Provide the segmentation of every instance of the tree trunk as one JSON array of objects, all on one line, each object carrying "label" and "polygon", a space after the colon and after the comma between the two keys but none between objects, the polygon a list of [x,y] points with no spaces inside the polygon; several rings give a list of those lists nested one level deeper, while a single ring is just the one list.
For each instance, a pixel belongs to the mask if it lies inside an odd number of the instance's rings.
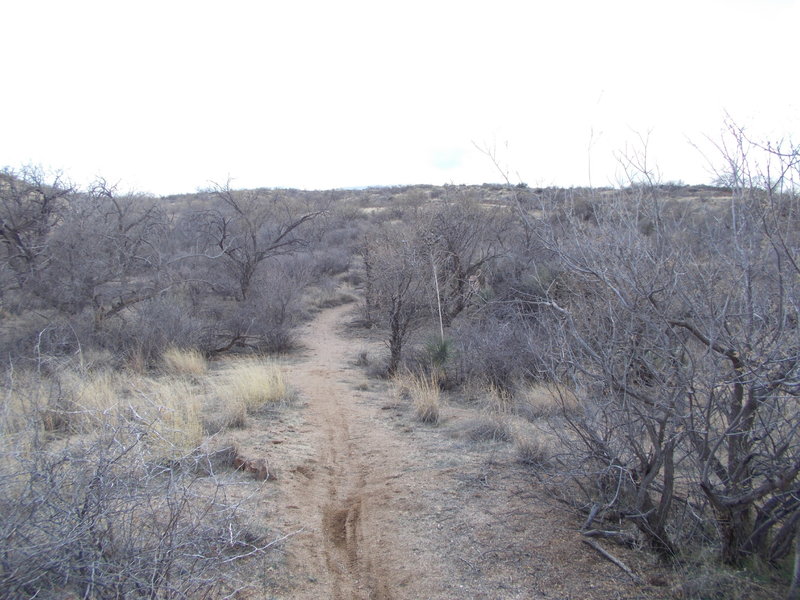
[{"label": "tree trunk", "polygon": [[749,540],[752,532],[753,520],[752,511],[750,505],[740,508],[729,508],[718,511],[717,520],[721,538],[721,556],[723,563],[735,567],[740,567],[749,554],[744,549]]},{"label": "tree trunk", "polygon": [[649,494],[645,492],[640,512],[643,516],[632,519],[638,528],[645,537],[650,548],[663,560],[667,561],[673,559],[677,554],[677,550],[671,540],[664,526],[665,520],[659,510],[653,502]]},{"label": "tree trunk", "polygon": [[404,329],[402,325],[401,313],[402,309],[402,301],[397,301],[392,308],[390,319],[390,359],[388,367],[389,376],[395,374],[400,365],[402,350],[403,337]]},{"label": "tree trunk", "polygon": [[800,532],[797,532],[795,539],[795,547],[794,549],[795,553],[793,575],[791,585],[787,595],[787,600],[800,600]]}]

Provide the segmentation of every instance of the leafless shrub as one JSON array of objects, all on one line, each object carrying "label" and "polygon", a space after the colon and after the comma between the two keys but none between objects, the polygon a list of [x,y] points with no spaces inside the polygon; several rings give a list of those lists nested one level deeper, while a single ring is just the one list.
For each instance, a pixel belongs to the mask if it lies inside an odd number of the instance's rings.
[{"label": "leafless shrub", "polygon": [[[780,176],[761,187],[765,179],[753,171],[743,180],[741,174],[755,165],[737,160],[739,189],[700,233],[687,226],[687,213],[665,215],[657,186],[638,185],[616,199],[607,199],[593,222],[569,219],[539,225],[538,234],[560,262],[567,286],[559,292],[530,302],[541,310],[536,320],[550,329],[552,347],[551,380],[565,382],[580,400],[582,411],[567,418],[571,433],[561,439],[571,451],[570,472],[583,474],[588,506],[614,514],[636,527],[647,544],[666,559],[676,556],[688,536],[713,524],[722,561],[738,567],[752,556],[774,565],[789,553],[799,524],[800,426],[797,409],[800,360],[797,242],[799,214],[792,177],[796,177],[797,151],[767,148]],[[741,130],[734,130],[735,148],[745,146]],[[642,228],[643,217],[653,227]]]},{"label": "leafless shrub", "polygon": [[748,600],[754,598],[760,598],[777,597],[778,590],[771,586],[761,584],[749,578],[743,573],[706,563],[699,565],[693,565],[692,569],[687,572],[685,578],[675,590],[677,599],[686,600]]},{"label": "leafless shrub", "polygon": [[[172,468],[154,460],[145,441],[151,433],[148,422],[122,419],[104,423],[90,435],[62,441],[48,441],[35,424],[35,414],[31,414],[30,427],[12,436],[6,430],[0,437],[0,538],[3,548],[0,566],[0,592],[5,597],[63,598],[67,595],[97,598],[143,597],[177,598],[225,596],[247,587],[248,581],[232,567],[239,561],[256,560],[272,545],[265,533],[244,518],[244,505],[227,497],[225,484],[217,474],[200,475],[196,469]],[[194,454],[193,461],[204,461],[203,454]]]},{"label": "leafless shrub", "polygon": [[157,366],[165,349],[172,346],[204,348],[207,343],[202,321],[196,316],[181,302],[180,298],[166,295],[145,301],[131,307],[115,319],[106,321],[103,326],[92,334],[92,338],[95,343],[119,356],[125,357],[130,361],[139,363],[145,367]]},{"label": "leafless shrub", "polygon": [[525,378],[538,371],[536,364],[540,362],[532,347],[530,333],[515,321],[488,319],[484,320],[466,321],[454,325],[452,332],[453,344],[455,348],[453,366],[454,376],[457,381],[472,380],[483,380],[500,388],[511,389],[517,381]]},{"label": "leafless shrub", "polygon": [[314,260],[313,273],[315,277],[329,276],[328,277],[339,275],[345,273],[350,269],[352,258],[352,254],[346,249],[334,246],[318,252],[314,256]]},{"label": "leafless shrub", "polygon": [[403,347],[409,333],[419,322],[427,307],[425,292],[428,269],[428,264],[413,238],[413,232],[391,228],[379,230],[375,236],[365,239],[361,251],[366,274],[365,301],[365,315],[368,322],[378,322],[388,330],[388,345],[390,353],[387,371],[391,375],[397,372],[401,364]]},{"label": "leafless shrub", "polygon": [[209,254],[224,263],[228,272],[234,276],[236,283],[236,300],[243,301],[248,297],[253,283],[266,261],[275,257],[291,255],[299,249],[307,247],[313,234],[312,229],[314,220],[324,214],[324,209],[306,207],[299,204],[280,191],[254,190],[232,190],[228,182],[224,185],[215,185],[208,193],[215,201],[214,208],[203,214],[202,225]]}]

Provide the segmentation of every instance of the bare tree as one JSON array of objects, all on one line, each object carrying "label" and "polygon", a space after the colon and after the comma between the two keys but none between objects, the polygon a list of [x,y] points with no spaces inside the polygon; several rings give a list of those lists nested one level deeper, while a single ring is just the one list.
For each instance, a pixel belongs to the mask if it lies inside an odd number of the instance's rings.
[{"label": "bare tree", "polygon": [[14,273],[17,286],[23,286],[47,260],[47,238],[53,227],[59,223],[68,204],[69,199],[75,190],[56,173],[48,183],[45,173],[39,168],[27,167],[18,172],[10,169],[4,169],[0,174],[0,247],[2,251],[4,264]]},{"label": "bare tree", "polygon": [[261,264],[269,258],[292,253],[309,244],[308,227],[314,219],[325,213],[324,208],[305,209],[291,202],[279,192],[268,192],[260,190],[234,191],[227,182],[224,186],[215,185],[209,195],[220,204],[205,213],[205,233],[212,253],[218,253],[235,278],[238,300],[245,300],[250,292],[253,280]]},{"label": "bare tree", "polygon": [[100,179],[88,193],[74,195],[58,227],[54,228],[48,240],[49,247],[47,264],[42,267],[36,286],[37,295],[65,312],[76,314],[88,306],[92,307],[96,324],[100,324],[103,320],[137,303],[154,297],[171,285],[165,267],[168,262],[160,249],[167,232],[166,216],[153,198],[131,194],[119,195],[115,188]]},{"label": "bare tree", "polygon": [[[739,188],[726,204],[667,214],[656,190],[620,196],[599,210],[596,224],[568,220],[541,224],[541,238],[565,274],[567,286],[532,301],[547,313],[553,335],[562,339],[551,376],[558,381],[568,380],[584,401],[585,415],[569,419],[574,435],[565,438],[571,445],[578,443],[585,472],[594,474],[581,484],[592,498],[593,518],[608,511],[635,524],[650,545],[667,558],[690,531],[704,530],[704,519],[715,524],[722,561],[738,566],[751,555],[772,563],[789,553],[800,522],[800,405],[800,282],[797,251],[800,211],[792,187],[747,171],[744,163],[746,181],[771,181],[770,186]],[[798,165],[792,151],[775,154],[790,165]],[[792,171],[784,166],[778,171],[783,178]]]},{"label": "bare tree", "polygon": [[466,307],[470,297],[479,287],[484,271],[499,254],[499,241],[501,237],[502,218],[497,209],[485,207],[469,201],[461,202],[455,201],[436,205],[423,213],[421,237],[436,271],[436,276],[441,279],[441,284],[437,281],[441,297],[443,325],[448,326]]},{"label": "bare tree", "polygon": [[407,336],[427,307],[425,292],[430,263],[413,236],[413,232],[386,228],[366,240],[362,252],[367,268],[367,285],[371,309],[377,320],[388,329],[388,345],[390,352],[388,374],[394,374],[401,364],[403,348]]}]

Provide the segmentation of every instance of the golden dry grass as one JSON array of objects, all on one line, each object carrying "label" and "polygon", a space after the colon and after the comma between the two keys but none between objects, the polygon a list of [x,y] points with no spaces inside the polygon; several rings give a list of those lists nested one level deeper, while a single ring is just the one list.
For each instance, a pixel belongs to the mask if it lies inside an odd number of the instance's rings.
[{"label": "golden dry grass", "polygon": [[225,403],[235,406],[242,404],[249,413],[266,404],[275,403],[288,399],[289,391],[286,379],[282,369],[275,362],[255,359],[238,361],[227,368],[215,382],[215,395]]},{"label": "golden dry grass", "polygon": [[149,445],[154,454],[167,458],[177,458],[186,454],[200,445],[205,435],[201,419],[203,406],[202,397],[197,387],[187,380],[179,378],[164,378],[146,382],[145,389],[141,390],[138,398],[134,398],[130,407],[138,416],[149,424]]},{"label": "golden dry grass", "polygon": [[157,458],[175,458],[190,452],[202,442],[203,432],[201,416],[203,403],[202,387],[188,380],[178,377],[147,378],[130,372],[120,372],[103,369],[94,371],[80,368],[64,368],[54,376],[50,376],[21,372],[9,376],[9,385],[5,386],[0,417],[0,435],[5,443],[17,435],[30,437],[35,431],[60,431],[75,435],[91,435],[107,425],[129,424],[133,429],[145,432],[144,439]]},{"label": "golden dry grass", "polygon": [[27,429],[34,414],[39,413],[39,428],[47,428],[41,417],[52,409],[52,384],[32,373],[17,371],[8,374],[5,384],[2,389],[0,409],[0,436],[7,436]]},{"label": "golden dry grass", "polygon": [[575,394],[563,386],[555,384],[533,384],[522,389],[515,394],[515,402],[517,413],[529,419],[544,418],[564,413],[572,414],[580,410],[580,404]]},{"label": "golden dry grass", "polygon": [[186,349],[174,347],[169,347],[162,355],[163,366],[166,372],[179,375],[188,375],[199,376],[205,374],[208,369],[208,362],[201,352],[195,349]]},{"label": "golden dry grass", "polygon": [[77,369],[68,369],[59,373],[58,377],[63,395],[56,410],[64,426],[70,431],[84,433],[95,430],[100,424],[115,416],[118,410],[121,396],[129,384],[122,373],[104,369],[96,371]]},{"label": "golden dry grass", "polygon": [[159,460],[173,460],[190,453],[202,443],[206,433],[215,433],[225,428],[245,426],[247,414],[266,404],[273,404],[288,399],[289,391],[283,371],[276,363],[260,360],[239,360],[214,375],[199,375],[200,368],[207,368],[204,359],[201,363],[193,352],[172,352],[171,372],[149,377],[130,370],[91,369],[81,365],[65,366],[51,375],[19,371],[8,372],[0,396],[0,441],[4,447],[20,436],[30,436],[36,432],[59,432],[70,435],[90,436],[110,425],[144,433],[142,440],[151,456]]},{"label": "golden dry grass", "polygon": [[439,425],[441,418],[441,393],[438,379],[435,374],[427,376],[406,373],[394,377],[395,393],[400,397],[408,396],[412,401],[417,419],[424,423]]}]

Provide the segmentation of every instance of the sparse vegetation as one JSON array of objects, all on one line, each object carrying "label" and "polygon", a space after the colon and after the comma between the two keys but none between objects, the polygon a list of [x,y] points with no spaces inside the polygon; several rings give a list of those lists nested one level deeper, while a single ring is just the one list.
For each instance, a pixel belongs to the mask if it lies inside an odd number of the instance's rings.
[{"label": "sparse vegetation", "polygon": [[541,468],[549,466],[552,450],[547,442],[539,436],[529,434],[515,436],[514,441],[517,454],[519,461],[528,466]]},{"label": "sparse vegetation", "polygon": [[[83,191],[33,168],[0,173],[0,349],[5,367],[0,414],[0,526],[5,552],[0,570],[0,592],[11,597],[55,597],[57,590],[86,598],[226,596],[241,588],[223,570],[228,561],[256,559],[270,544],[242,522],[239,502],[226,499],[224,476],[209,460],[208,437],[243,428],[291,399],[292,392],[274,355],[297,349],[296,328],[323,309],[357,301],[362,309],[359,323],[386,342],[383,357],[361,348],[356,363],[392,379],[399,406],[410,406],[418,425],[452,425],[474,448],[504,446],[540,477],[553,475],[585,529],[651,551],[667,564],[703,555],[702,573],[680,588],[686,598],[718,595],[731,587],[730,568],[784,579],[800,538],[800,237],[798,148],[755,142],[730,123],[719,178],[726,187],[661,185],[643,150],[619,157],[629,185],[619,189],[555,189],[508,185],[376,188],[356,191],[234,190],[225,184],[192,196],[162,199],[121,193],[103,180]],[[458,403],[469,407],[473,418],[450,418]],[[800,585],[800,562],[792,577]]]},{"label": "sparse vegetation", "polygon": [[462,425],[462,430],[465,437],[471,441],[476,442],[512,442],[513,436],[511,429],[507,420],[501,416],[497,415],[485,415],[484,417],[468,421]]},{"label": "sparse vegetation", "polygon": [[226,595],[251,585],[234,566],[241,561],[258,561],[272,544],[267,531],[246,516],[247,501],[227,499],[224,466],[215,465],[201,445],[200,400],[193,383],[177,378],[151,379],[132,374],[126,377],[106,371],[81,373],[68,369],[50,376],[28,372],[7,371],[0,435],[0,485],[2,489],[0,537],[4,549],[0,583],[3,596],[57,598],[66,595],[99,598],[136,597],[189,597]]}]

